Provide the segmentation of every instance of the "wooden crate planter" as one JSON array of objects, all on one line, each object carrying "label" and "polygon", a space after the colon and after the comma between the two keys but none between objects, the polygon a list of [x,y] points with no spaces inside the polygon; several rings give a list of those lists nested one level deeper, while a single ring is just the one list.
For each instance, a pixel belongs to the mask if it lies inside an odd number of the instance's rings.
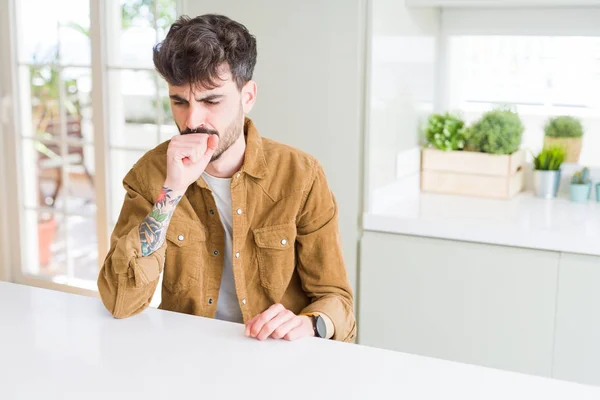
[{"label": "wooden crate planter", "polygon": [[525,152],[520,150],[510,155],[498,155],[475,152],[461,151],[444,152],[439,150],[426,148],[422,150],[421,165],[421,190],[427,192],[506,199],[512,197],[521,191],[524,185]]}]

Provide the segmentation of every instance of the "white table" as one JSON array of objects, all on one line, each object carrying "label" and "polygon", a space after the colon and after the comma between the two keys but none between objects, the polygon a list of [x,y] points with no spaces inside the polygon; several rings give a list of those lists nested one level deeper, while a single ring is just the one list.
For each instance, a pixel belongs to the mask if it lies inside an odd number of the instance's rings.
[{"label": "white table", "polygon": [[242,325],[151,309],[129,319],[115,320],[107,313],[98,299],[0,282],[0,399],[88,400],[93,399],[177,399],[182,398],[215,399],[396,399],[515,400],[600,399],[600,389],[581,385],[365,347],[310,338],[295,342],[269,340],[262,342],[244,337]]}]

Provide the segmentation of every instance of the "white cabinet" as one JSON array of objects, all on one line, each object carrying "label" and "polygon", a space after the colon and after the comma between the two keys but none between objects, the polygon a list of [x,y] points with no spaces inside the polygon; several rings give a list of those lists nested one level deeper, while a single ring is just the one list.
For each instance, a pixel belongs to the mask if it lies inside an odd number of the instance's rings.
[{"label": "white cabinet", "polygon": [[568,254],[563,254],[560,263],[557,310],[556,335],[554,354],[554,362],[553,377],[587,384],[600,385],[600,257],[587,256]]},{"label": "white cabinet", "polygon": [[366,345],[497,368],[551,377],[551,370],[559,253],[373,232],[365,232],[361,245],[361,262],[359,294],[359,342]]},{"label": "white cabinet", "polygon": [[406,5],[410,7],[533,7],[573,7],[600,6],[600,0],[405,0]]}]

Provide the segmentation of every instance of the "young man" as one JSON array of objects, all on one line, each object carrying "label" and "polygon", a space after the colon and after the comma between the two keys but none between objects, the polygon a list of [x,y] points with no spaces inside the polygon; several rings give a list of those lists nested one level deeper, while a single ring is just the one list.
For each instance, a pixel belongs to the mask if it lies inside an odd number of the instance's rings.
[{"label": "young man", "polygon": [[262,340],[269,338],[293,340],[309,335],[352,342],[356,332],[352,293],[343,261],[337,218],[337,204],[328,186],[322,167],[314,158],[298,150],[261,137],[250,119],[246,119],[256,100],[257,87],[252,77],[257,55],[255,39],[243,25],[219,15],[204,15],[194,18],[182,17],[171,27],[166,39],[154,48],[155,67],[168,83],[174,119],[181,134],[151,150],[138,161],[125,177],[123,183],[127,193],[118,221],[111,238],[111,246],[98,279],[99,292],[106,307],[117,318],[127,317],[140,312],[148,306],[163,270],[162,309],[245,323],[245,335]]}]

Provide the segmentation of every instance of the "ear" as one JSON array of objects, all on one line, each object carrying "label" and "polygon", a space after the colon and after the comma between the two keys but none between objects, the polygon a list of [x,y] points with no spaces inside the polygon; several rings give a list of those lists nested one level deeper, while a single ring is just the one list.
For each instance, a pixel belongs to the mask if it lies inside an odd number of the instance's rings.
[{"label": "ear", "polygon": [[253,107],[256,100],[257,92],[257,86],[255,81],[250,80],[242,87],[241,94],[241,98],[243,109],[244,114],[248,114]]}]

